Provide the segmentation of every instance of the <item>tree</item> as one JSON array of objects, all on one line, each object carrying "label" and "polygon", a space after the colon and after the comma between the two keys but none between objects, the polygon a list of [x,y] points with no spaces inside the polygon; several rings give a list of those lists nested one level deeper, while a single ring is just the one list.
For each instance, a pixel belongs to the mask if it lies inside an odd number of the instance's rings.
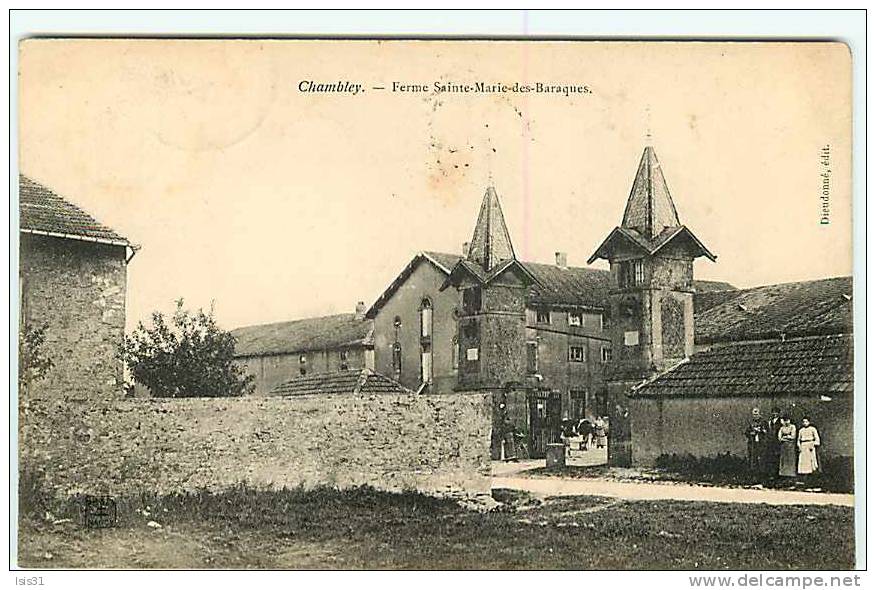
[{"label": "tree", "polygon": [[33,382],[43,379],[54,364],[52,360],[46,356],[43,347],[45,340],[46,324],[38,327],[23,325],[19,335],[19,366],[18,381],[20,390],[26,391]]},{"label": "tree", "polygon": [[149,388],[154,396],[178,398],[191,397],[234,397],[250,393],[254,390],[253,377],[245,374],[242,368],[233,362],[235,343],[233,335],[220,329],[214,320],[212,305],[208,314],[201,309],[192,313],[183,308],[184,301],[180,298],[169,323],[161,312],[152,312],[152,326],[146,328],[141,321],[135,330],[123,340],[120,355],[130,371],[135,381]]}]

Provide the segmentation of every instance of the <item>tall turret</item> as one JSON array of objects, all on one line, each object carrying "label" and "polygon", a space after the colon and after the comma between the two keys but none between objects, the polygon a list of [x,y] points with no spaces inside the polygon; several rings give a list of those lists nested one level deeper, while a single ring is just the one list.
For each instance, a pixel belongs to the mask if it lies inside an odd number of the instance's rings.
[{"label": "tall turret", "polygon": [[601,258],[609,261],[613,286],[610,292],[612,359],[606,366],[611,435],[608,461],[615,465],[628,465],[630,461],[630,435],[627,414],[627,394],[631,387],[693,354],[694,339],[693,288],[693,261],[698,257],[716,258],[688,228],[681,223],[654,149],[648,145],[642,155],[620,226],[614,228],[590,258],[589,263]]}]

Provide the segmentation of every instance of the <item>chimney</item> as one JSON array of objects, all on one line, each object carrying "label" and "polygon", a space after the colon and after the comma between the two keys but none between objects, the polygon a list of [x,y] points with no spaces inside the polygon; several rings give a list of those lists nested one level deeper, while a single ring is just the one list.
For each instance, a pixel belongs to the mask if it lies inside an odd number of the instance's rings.
[{"label": "chimney", "polygon": [[467,257],[469,252],[470,247],[470,243],[468,242],[463,242],[462,247],[462,255],[463,257]]},{"label": "chimney", "polygon": [[567,252],[556,252],[555,254],[556,266],[563,268],[567,268]]},{"label": "chimney", "polygon": [[364,301],[358,301],[355,308],[355,319],[361,320],[365,318],[366,308]]}]

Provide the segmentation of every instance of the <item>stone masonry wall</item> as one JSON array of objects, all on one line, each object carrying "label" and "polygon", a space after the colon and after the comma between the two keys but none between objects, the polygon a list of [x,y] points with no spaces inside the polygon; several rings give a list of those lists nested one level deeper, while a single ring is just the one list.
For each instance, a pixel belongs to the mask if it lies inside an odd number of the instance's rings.
[{"label": "stone masonry wall", "polygon": [[473,497],[490,493],[491,404],[486,394],[461,393],[423,396],[404,394],[305,396],[292,398],[205,398],[172,400],[134,399],[97,402],[66,402],[53,398],[32,399],[23,404],[20,414],[20,468],[38,473],[59,499],[79,494],[105,494],[121,496],[142,492],[165,493],[203,489],[218,491],[242,482],[257,487],[288,487],[324,484],[346,487],[365,484],[388,491],[416,490],[433,495]]},{"label": "stone masonry wall", "polygon": [[37,396],[48,394],[56,396],[113,398],[122,396],[123,365],[116,355],[124,334],[125,319],[126,275],[125,251],[123,247],[65,239],[22,234],[20,246],[21,304],[23,321],[34,327],[46,326],[44,352],[54,365],[45,378],[34,383],[30,392]]}]

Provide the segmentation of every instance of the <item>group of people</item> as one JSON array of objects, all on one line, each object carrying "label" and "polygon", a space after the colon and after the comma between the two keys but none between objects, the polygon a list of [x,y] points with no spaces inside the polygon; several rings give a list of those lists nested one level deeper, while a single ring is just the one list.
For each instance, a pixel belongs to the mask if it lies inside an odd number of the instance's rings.
[{"label": "group of people", "polygon": [[821,443],[818,431],[807,416],[802,417],[799,428],[793,422],[787,413],[782,413],[781,408],[773,408],[769,421],[762,418],[759,408],[753,408],[752,417],[744,433],[748,442],[748,454],[749,468],[756,474],[771,477],[794,478],[800,475],[810,475],[819,469],[817,450]]},{"label": "group of people", "polygon": [[572,445],[577,443],[579,451],[586,451],[593,447],[599,449],[607,447],[608,424],[607,419],[602,417],[598,417],[593,420],[586,418],[582,418],[576,421],[572,420],[563,420],[561,424],[560,439],[565,447],[567,455],[571,455]]}]

